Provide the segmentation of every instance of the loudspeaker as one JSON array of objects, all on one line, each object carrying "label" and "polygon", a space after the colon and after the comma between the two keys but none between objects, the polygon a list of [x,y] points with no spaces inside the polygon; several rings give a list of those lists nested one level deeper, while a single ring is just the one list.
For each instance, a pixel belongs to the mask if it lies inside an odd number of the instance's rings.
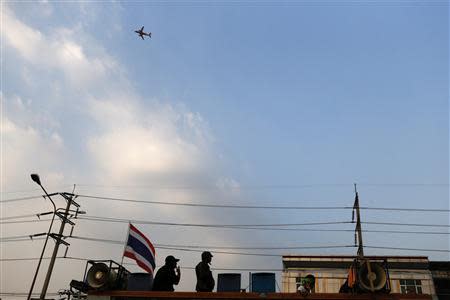
[{"label": "loudspeaker", "polygon": [[96,289],[106,289],[110,288],[115,284],[117,277],[117,273],[109,267],[104,263],[95,263],[89,270],[86,277],[86,281],[91,288]]},{"label": "loudspeaker", "polygon": [[[364,290],[372,292],[379,291],[385,288],[388,280],[387,270],[379,263],[375,262],[365,261],[359,266],[358,277],[358,283],[360,288]],[[369,269],[369,263],[370,265],[370,272]]]}]

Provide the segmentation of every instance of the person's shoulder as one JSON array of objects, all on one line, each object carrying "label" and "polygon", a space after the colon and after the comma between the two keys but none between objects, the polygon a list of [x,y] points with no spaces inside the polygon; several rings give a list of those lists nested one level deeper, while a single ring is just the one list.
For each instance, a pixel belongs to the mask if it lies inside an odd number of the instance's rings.
[{"label": "person's shoulder", "polygon": [[197,266],[203,270],[209,270],[209,264],[205,262],[201,261]]}]

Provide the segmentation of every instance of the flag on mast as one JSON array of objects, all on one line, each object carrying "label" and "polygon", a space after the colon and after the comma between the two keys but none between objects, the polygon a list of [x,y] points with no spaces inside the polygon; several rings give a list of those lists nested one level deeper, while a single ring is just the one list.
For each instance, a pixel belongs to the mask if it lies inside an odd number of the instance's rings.
[{"label": "flag on mast", "polygon": [[148,238],[134,226],[130,222],[129,227],[129,231],[127,240],[123,256],[130,258],[135,260],[138,265],[152,275],[154,273],[155,265],[155,251],[154,247]]}]

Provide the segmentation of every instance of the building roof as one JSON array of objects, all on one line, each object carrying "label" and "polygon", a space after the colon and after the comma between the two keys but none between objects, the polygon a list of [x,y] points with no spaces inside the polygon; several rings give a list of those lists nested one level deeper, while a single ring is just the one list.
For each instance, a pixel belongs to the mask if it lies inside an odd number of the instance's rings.
[{"label": "building roof", "polygon": [[[288,258],[344,258],[353,259],[358,257],[355,255],[283,255],[282,257],[283,259]],[[388,256],[365,256],[366,258],[381,259],[390,259],[388,258],[395,259],[428,259],[428,256],[399,256],[392,255]]]},{"label": "building roof", "polygon": [[[236,292],[161,292],[129,291],[102,291],[100,292],[90,292],[88,296],[88,300],[90,295],[102,296],[121,297],[129,297],[133,299],[132,297],[141,297],[138,299],[147,299],[164,300],[170,298],[170,299],[187,300],[194,299],[217,300],[257,300],[261,299],[274,300],[282,300],[286,299],[293,300],[304,300],[306,296],[303,296],[299,293],[272,293],[262,294],[258,293]],[[414,294],[372,294],[374,293],[360,294],[327,293],[325,294],[314,293],[307,296],[307,299],[312,300],[432,300],[431,296],[423,294],[418,295]]]},{"label": "building roof", "polygon": [[435,271],[449,271],[450,269],[450,261],[430,261],[430,267],[429,265],[430,270]]},{"label": "building roof", "polygon": [[[287,256],[283,256],[283,269],[311,269],[315,268],[343,269],[348,269],[351,265],[357,256],[341,255],[328,255],[320,256],[316,255],[312,256],[298,255],[291,255]],[[428,270],[430,267],[428,257],[424,256],[366,256],[365,258],[373,261],[386,262],[388,269],[419,270]]]}]

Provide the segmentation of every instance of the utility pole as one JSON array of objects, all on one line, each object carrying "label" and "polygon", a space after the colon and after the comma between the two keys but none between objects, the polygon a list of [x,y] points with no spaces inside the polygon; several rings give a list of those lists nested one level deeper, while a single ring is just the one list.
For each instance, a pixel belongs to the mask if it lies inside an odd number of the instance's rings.
[{"label": "utility pole", "polygon": [[369,281],[370,289],[373,293],[375,290],[374,285],[374,281],[376,278],[376,274],[372,272],[371,264],[369,259],[364,259],[364,254],[362,234],[360,211],[358,192],[357,193],[356,183],[354,184],[355,192],[355,198],[353,210],[353,222],[354,220],[354,213],[356,210],[356,216],[355,239],[356,244],[356,236],[357,234],[358,246],[357,255],[359,260],[363,262],[367,265],[367,278]]},{"label": "utility pole", "polygon": [[68,223],[74,226],[74,223],[68,219],[70,208],[73,205],[78,208],[80,205],[74,201],[75,195],[68,193],[61,193],[60,195],[66,199],[67,203],[66,209],[65,209],[64,213],[56,212],[56,214],[61,220],[61,224],[60,229],[58,234],[50,234],[55,240],[55,245],[46,276],[39,299],[44,300],[48,287],[59,247],[60,243],[68,246],[70,244],[63,240],[63,235],[65,224]]},{"label": "utility pole", "polygon": [[353,222],[354,220],[354,213],[356,210],[356,217],[355,238],[355,244],[356,242],[356,237],[358,241],[358,246],[357,255],[361,258],[365,257],[364,256],[363,243],[362,236],[362,232],[360,214],[359,199],[357,190],[356,186],[356,182],[354,185],[355,193],[355,199],[353,209]]}]

